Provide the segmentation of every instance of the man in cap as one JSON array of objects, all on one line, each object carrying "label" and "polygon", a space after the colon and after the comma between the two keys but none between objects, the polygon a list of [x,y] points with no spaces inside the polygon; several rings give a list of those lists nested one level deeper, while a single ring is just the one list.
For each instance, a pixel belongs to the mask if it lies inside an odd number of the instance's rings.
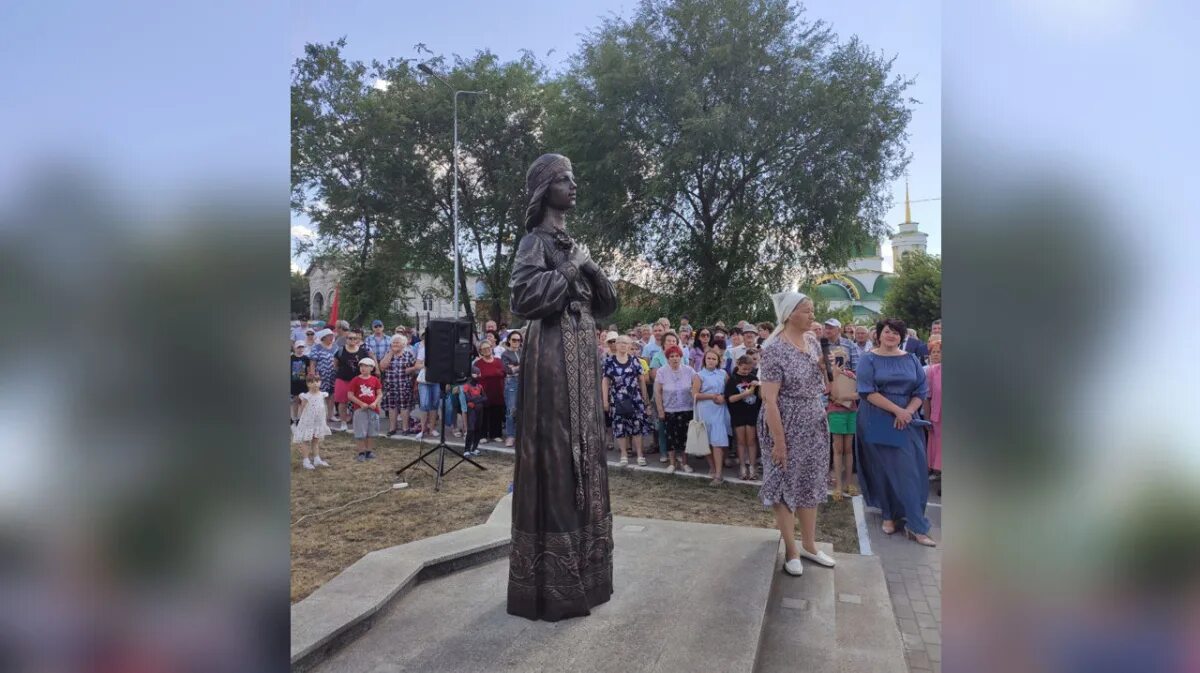
[{"label": "man in cap", "polygon": [[372,322],[372,334],[367,337],[364,344],[369,352],[376,362],[380,362],[384,356],[390,351],[390,346],[391,340],[390,336],[384,334],[384,323],[377,319]]},{"label": "man in cap", "polygon": [[823,324],[821,336],[828,340],[830,348],[830,355],[835,365],[849,371],[856,371],[859,358],[859,350],[854,342],[842,336],[842,324],[837,318],[829,318]]}]

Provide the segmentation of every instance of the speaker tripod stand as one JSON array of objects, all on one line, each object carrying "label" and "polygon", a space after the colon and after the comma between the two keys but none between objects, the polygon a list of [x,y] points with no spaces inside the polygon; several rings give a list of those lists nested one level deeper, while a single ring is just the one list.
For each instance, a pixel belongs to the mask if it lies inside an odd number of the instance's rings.
[{"label": "speaker tripod stand", "polygon": [[[435,471],[435,492],[439,491],[443,477],[464,462],[469,463],[482,471],[488,469],[467,457],[456,449],[448,445],[445,440],[446,429],[445,414],[450,397],[449,386],[447,386],[447,392],[443,394],[441,401],[440,439],[438,444],[425,451],[415,459],[396,471],[396,475],[402,477],[404,473],[419,463],[423,463]],[[446,468],[446,452],[458,457],[458,461]],[[437,452],[436,465],[429,461],[429,456]]]}]

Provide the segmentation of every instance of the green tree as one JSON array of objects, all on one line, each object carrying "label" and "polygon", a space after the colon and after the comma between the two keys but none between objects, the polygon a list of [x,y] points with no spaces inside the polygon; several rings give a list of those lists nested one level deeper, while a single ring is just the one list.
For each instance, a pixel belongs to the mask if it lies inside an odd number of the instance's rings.
[{"label": "green tree", "polygon": [[310,311],[309,301],[309,283],[307,277],[303,274],[296,271],[292,271],[290,277],[290,292],[291,298],[290,311],[293,317],[308,316]]},{"label": "green tree", "polygon": [[655,267],[672,314],[685,310],[704,320],[769,310],[768,294],[797,269],[835,267],[845,262],[862,236],[878,237],[885,232],[884,216],[891,200],[883,186],[900,176],[907,162],[903,144],[910,113],[904,93],[909,81],[891,74],[891,60],[870,51],[855,38],[841,43],[821,22],[808,23],[788,0],[643,0],[632,19],[610,18],[588,36],[561,84],[547,128],[548,143],[572,158],[580,184],[579,233],[603,262],[616,257],[646,259]]},{"label": "green tree", "polygon": [[[467,316],[473,318],[472,294],[465,280],[470,273],[482,277],[494,317],[498,317],[507,301],[513,258],[523,227],[525,169],[544,150],[541,139],[545,116],[544,68],[530,53],[506,64],[486,50],[470,59],[456,58],[444,77],[451,87],[419,74],[408,58],[365,64],[343,58],[344,39],[325,45],[310,44],[293,68],[292,102],[293,112],[293,209],[310,217],[320,234],[312,252],[343,272],[344,314],[355,321],[393,311],[410,312],[416,307],[392,305],[408,288],[410,272],[423,269],[440,277],[449,289],[453,281],[453,194],[459,195],[460,297]],[[453,89],[488,91],[489,96],[458,96],[459,156],[458,185],[453,185]],[[438,56],[425,61],[434,72],[443,70],[447,60]]]},{"label": "green tree", "polygon": [[[317,243],[300,245],[301,252],[309,252],[343,272],[340,311],[345,318],[358,325],[369,315],[386,313],[406,288],[405,270],[437,249],[438,239],[421,235],[420,225],[431,221],[434,208],[428,162],[423,159],[412,95],[424,89],[405,61],[366,64],[346,60],[341,52],[346,43],[344,38],[330,44],[306,44],[304,56],[293,65],[291,93],[292,119],[292,209],[310,218],[318,233]],[[447,236],[441,254],[449,249]],[[388,82],[386,87],[375,86],[379,81]]]},{"label": "green tree", "polygon": [[941,258],[917,251],[905,253],[902,260],[896,262],[897,274],[888,290],[882,307],[883,315],[900,319],[913,328],[924,338],[928,336],[928,331],[933,321],[941,317]]},{"label": "green tree", "polygon": [[[457,58],[445,78],[454,89],[487,92],[487,96],[459,96],[459,167],[458,176],[460,240],[463,269],[459,293],[469,306],[466,274],[477,274],[484,283],[491,318],[498,320],[509,299],[510,279],[518,242],[524,233],[525,175],[529,165],[546,150],[543,141],[547,94],[544,66],[528,51],[512,62],[501,62],[497,56],[485,50],[470,59]],[[453,92],[438,82],[431,80],[421,94],[420,141],[425,158],[433,165],[434,198],[441,227],[452,226]],[[452,276],[452,258],[440,269],[449,283]],[[427,62],[435,72],[441,69],[445,59],[436,58]]]}]

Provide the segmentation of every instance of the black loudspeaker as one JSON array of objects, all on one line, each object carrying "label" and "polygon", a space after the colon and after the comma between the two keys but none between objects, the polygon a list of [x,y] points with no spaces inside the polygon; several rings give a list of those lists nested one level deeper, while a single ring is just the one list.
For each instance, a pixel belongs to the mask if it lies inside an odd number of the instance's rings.
[{"label": "black loudspeaker", "polygon": [[457,384],[466,381],[470,374],[472,349],[472,323],[467,320],[431,320],[427,326],[425,348],[425,380],[430,383]]}]

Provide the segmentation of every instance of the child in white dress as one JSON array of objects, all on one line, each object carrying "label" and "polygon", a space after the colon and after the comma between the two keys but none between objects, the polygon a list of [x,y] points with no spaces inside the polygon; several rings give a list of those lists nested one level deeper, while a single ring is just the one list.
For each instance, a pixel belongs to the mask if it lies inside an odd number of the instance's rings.
[{"label": "child in white dress", "polygon": [[319,456],[321,438],[331,434],[326,421],[326,408],[325,399],[330,394],[320,390],[321,381],[319,376],[311,375],[306,378],[308,391],[299,395],[301,406],[298,423],[293,427],[293,442],[302,444],[304,453],[303,464],[304,469],[311,470],[318,466],[328,467],[330,465]]}]

